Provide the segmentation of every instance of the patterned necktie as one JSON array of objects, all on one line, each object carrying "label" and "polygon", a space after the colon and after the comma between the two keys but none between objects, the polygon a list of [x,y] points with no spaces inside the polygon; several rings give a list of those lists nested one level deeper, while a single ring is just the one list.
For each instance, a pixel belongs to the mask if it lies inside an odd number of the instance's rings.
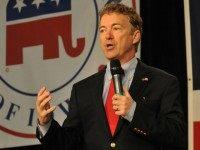
[{"label": "patterned necktie", "polygon": [[114,134],[119,118],[119,116],[115,114],[115,111],[113,109],[112,98],[115,93],[114,90],[114,84],[112,80],[111,81],[107,97],[105,107],[107,117],[110,128],[112,135]]}]

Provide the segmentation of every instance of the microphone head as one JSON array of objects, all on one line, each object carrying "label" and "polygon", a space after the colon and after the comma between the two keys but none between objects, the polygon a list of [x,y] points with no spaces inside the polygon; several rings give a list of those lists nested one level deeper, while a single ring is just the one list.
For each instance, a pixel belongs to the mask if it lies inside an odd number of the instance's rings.
[{"label": "microphone head", "polygon": [[124,74],[124,70],[122,69],[120,61],[117,59],[113,59],[115,60],[111,60],[110,63],[110,70],[112,75],[119,74],[125,75]]}]

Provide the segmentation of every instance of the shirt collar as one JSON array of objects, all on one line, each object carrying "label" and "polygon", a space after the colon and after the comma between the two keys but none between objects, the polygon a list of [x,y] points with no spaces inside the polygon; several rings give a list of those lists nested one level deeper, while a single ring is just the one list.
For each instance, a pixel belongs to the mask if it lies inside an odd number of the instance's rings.
[{"label": "shirt collar", "polygon": [[[128,62],[120,66],[123,68],[125,75],[125,77],[127,73],[132,70],[135,70],[137,63],[137,58],[135,57],[133,58]],[[111,81],[112,77],[110,69],[110,62],[107,63],[106,72],[106,76],[109,81],[110,79]]]}]

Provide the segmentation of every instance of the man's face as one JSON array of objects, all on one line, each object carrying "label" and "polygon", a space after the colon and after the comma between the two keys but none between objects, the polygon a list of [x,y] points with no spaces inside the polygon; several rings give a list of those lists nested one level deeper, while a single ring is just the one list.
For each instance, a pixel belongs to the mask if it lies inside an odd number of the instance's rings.
[{"label": "man's face", "polygon": [[107,59],[111,60],[114,59],[118,59],[120,60],[122,64],[127,62],[132,58],[135,56],[136,51],[134,45],[139,40],[135,40],[136,34],[139,32],[133,32],[132,26],[129,20],[128,16],[116,13],[112,13],[108,14],[104,14],[101,19],[100,22],[99,30],[100,34],[100,44],[103,51]]}]

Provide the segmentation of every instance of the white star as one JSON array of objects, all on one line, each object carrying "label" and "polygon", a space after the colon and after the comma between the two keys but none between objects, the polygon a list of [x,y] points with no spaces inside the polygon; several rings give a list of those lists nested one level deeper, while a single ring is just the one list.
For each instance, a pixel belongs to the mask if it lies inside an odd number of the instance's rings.
[{"label": "white star", "polygon": [[23,0],[16,0],[16,6],[15,4],[14,8],[17,8],[20,13],[22,9],[22,8],[28,5],[24,4]]},{"label": "white star", "polygon": [[53,3],[55,1],[57,5],[58,7],[58,5],[60,1],[61,0],[51,0]]},{"label": "white star", "polygon": [[32,4],[35,4],[37,8],[38,9],[41,3],[45,3],[45,1],[43,0],[34,0]]}]

